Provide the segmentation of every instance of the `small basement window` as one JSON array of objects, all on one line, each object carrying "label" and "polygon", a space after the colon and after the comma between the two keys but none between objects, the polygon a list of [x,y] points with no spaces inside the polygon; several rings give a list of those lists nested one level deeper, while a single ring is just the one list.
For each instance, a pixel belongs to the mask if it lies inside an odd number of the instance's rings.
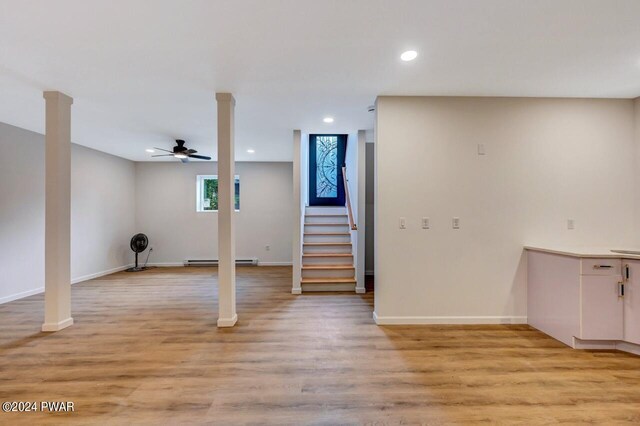
[{"label": "small basement window", "polygon": [[[214,212],[218,211],[218,179],[217,175],[197,175],[197,192],[196,196],[197,202],[197,212]],[[240,206],[240,180],[238,175],[235,175],[235,210],[239,212]]]}]

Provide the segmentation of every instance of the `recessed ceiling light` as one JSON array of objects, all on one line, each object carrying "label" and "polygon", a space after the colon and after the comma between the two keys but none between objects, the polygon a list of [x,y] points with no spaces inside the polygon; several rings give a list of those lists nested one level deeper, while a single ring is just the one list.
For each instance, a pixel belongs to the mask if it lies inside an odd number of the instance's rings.
[{"label": "recessed ceiling light", "polygon": [[153,153],[156,151],[153,149],[146,149],[145,151],[148,153]]},{"label": "recessed ceiling light", "polygon": [[417,52],[413,50],[409,50],[402,53],[400,57],[402,61],[411,61],[417,58],[418,54]]},{"label": "recessed ceiling light", "polygon": [[255,150],[253,149],[247,149],[247,153],[251,154],[255,153]]},{"label": "recessed ceiling light", "polygon": [[326,117],[322,120],[326,123],[332,123],[334,122],[334,118],[330,117]]}]

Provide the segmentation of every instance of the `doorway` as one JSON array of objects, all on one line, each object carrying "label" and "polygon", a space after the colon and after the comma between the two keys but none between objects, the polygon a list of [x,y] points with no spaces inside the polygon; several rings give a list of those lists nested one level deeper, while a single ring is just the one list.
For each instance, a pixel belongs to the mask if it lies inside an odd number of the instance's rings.
[{"label": "doorway", "polygon": [[309,206],[345,206],[345,193],[343,180],[342,169],[345,165],[345,158],[347,142],[347,135],[309,135]]}]

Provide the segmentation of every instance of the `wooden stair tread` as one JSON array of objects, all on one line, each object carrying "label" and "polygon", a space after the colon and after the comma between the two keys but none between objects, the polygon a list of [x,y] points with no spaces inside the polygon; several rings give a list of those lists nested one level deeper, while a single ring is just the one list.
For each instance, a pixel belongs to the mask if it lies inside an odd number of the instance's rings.
[{"label": "wooden stair tread", "polygon": [[353,254],[349,253],[303,253],[302,256],[305,257],[353,257]]},{"label": "wooden stair tread", "polygon": [[302,269],[315,270],[346,270],[355,269],[355,267],[351,265],[325,265],[319,264],[317,265],[302,265]]},{"label": "wooden stair tread", "polygon": [[304,242],[303,245],[314,246],[335,246],[333,245],[342,246],[349,246],[352,244],[349,242]]},{"label": "wooden stair tread", "polygon": [[301,284],[327,284],[336,283],[334,284],[343,283],[356,283],[355,278],[302,278]]}]

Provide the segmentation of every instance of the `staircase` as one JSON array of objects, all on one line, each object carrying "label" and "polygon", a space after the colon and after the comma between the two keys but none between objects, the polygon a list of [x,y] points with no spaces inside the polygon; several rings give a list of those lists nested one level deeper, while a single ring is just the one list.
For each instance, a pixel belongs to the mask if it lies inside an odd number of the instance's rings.
[{"label": "staircase", "polygon": [[356,281],[349,222],[346,207],[306,207],[305,214],[302,262],[302,278],[301,283],[303,292],[318,291],[355,291]]}]

